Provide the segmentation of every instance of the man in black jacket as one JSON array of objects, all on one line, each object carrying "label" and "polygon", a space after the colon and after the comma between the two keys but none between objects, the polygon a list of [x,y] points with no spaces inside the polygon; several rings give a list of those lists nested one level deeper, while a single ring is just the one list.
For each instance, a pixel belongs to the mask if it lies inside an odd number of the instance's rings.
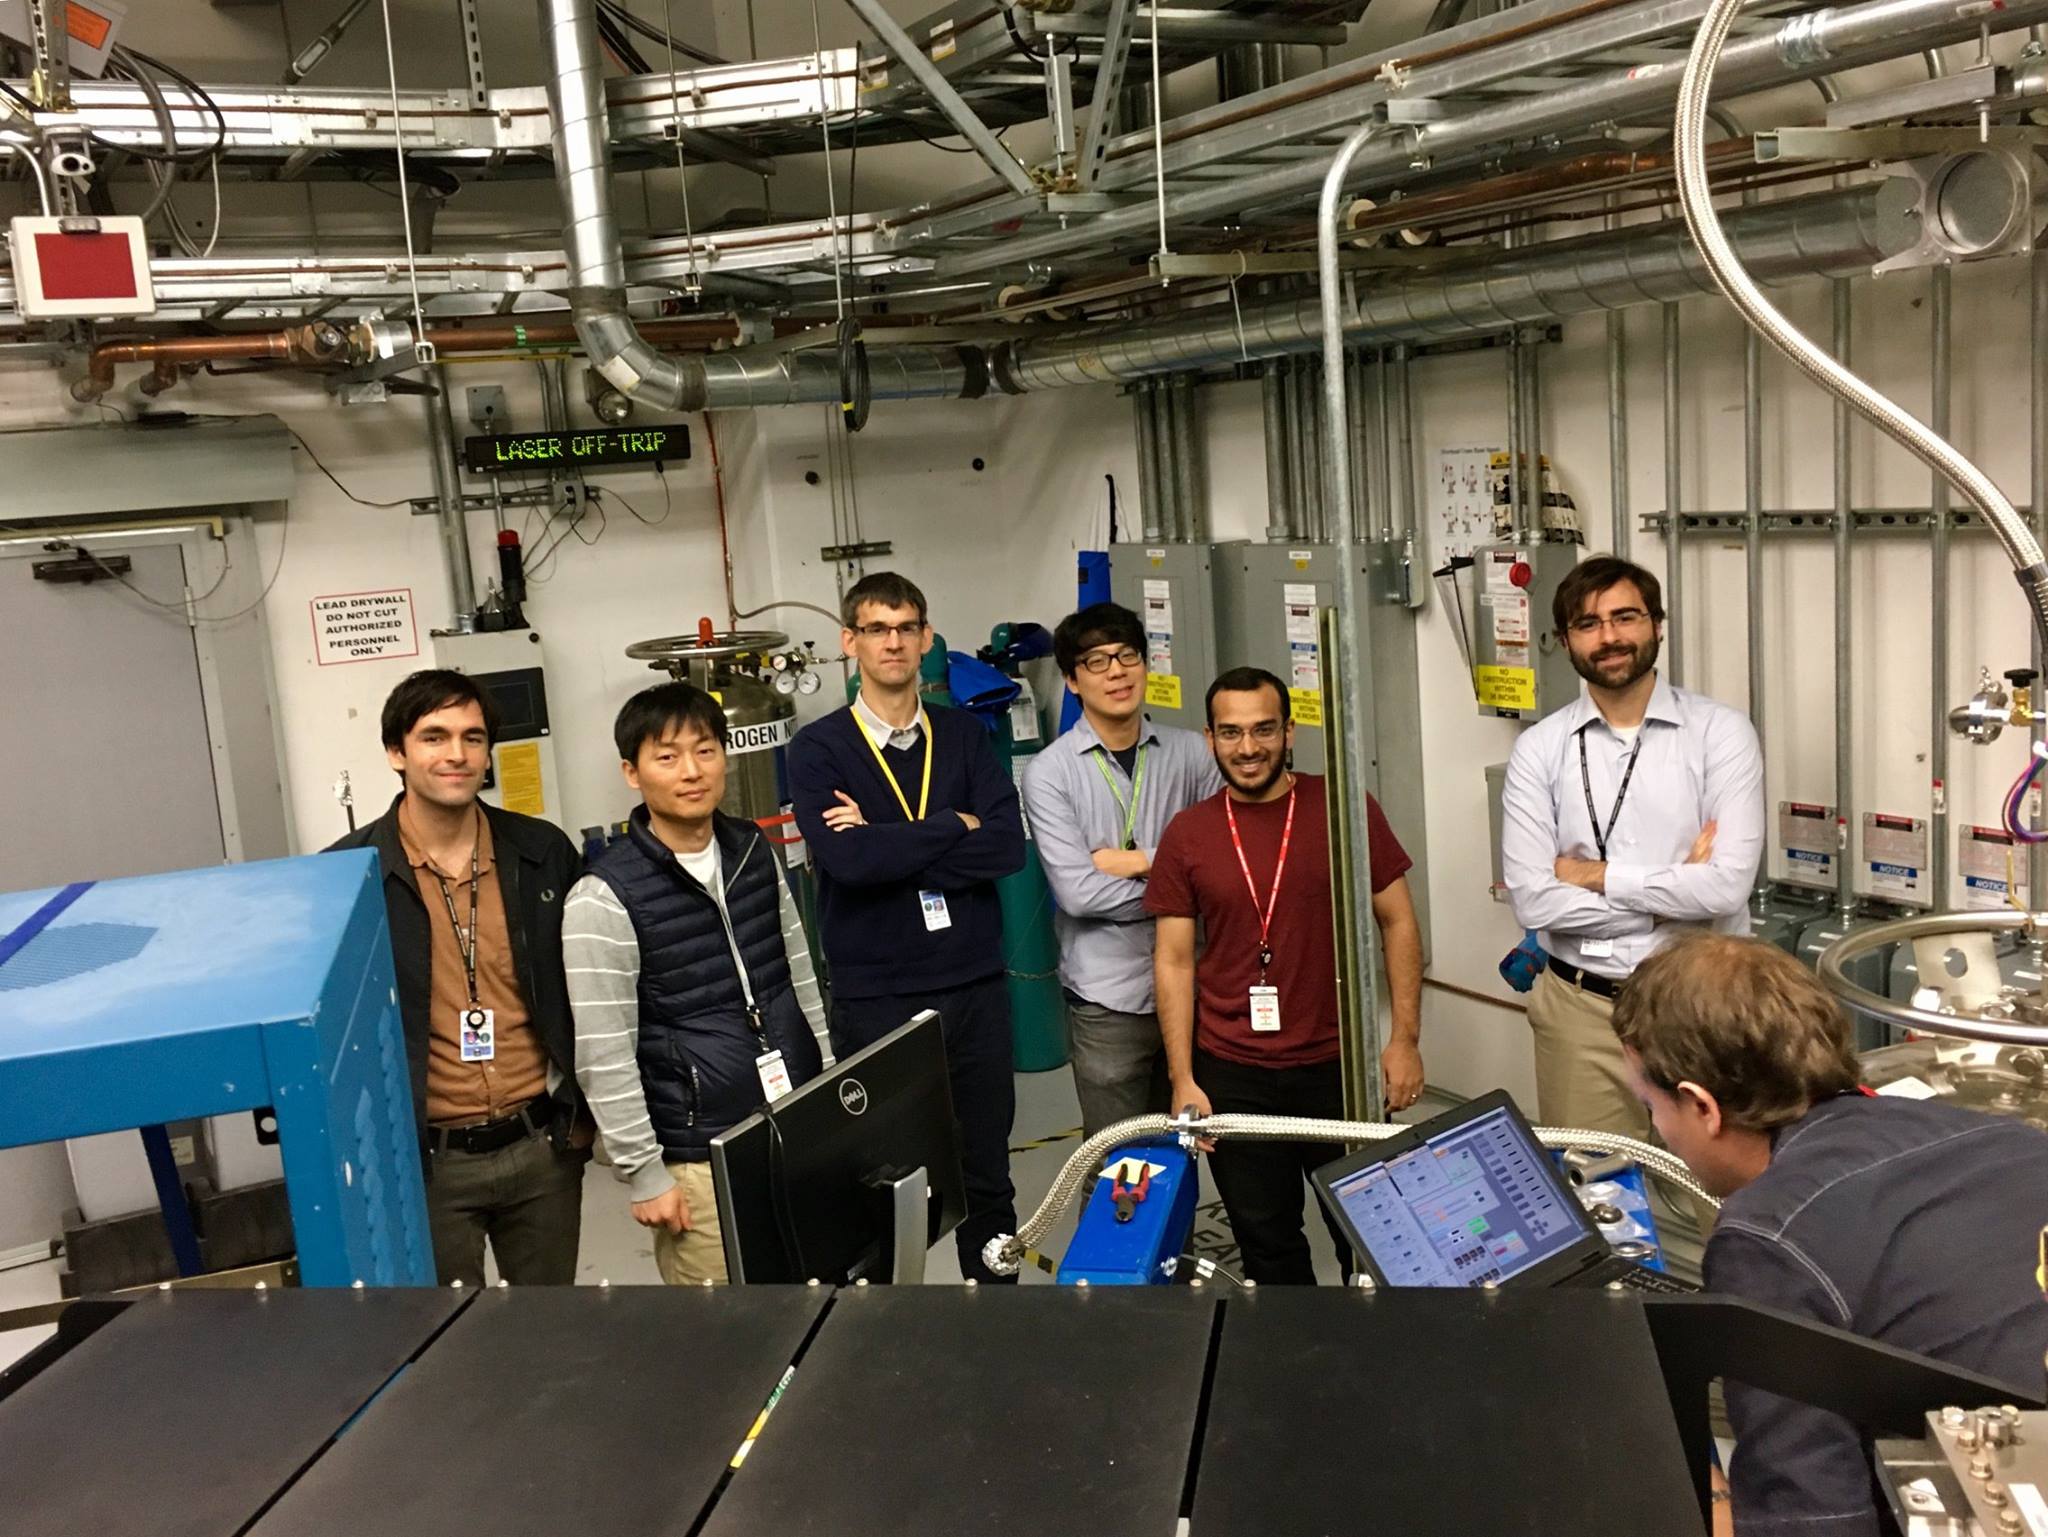
[{"label": "man in black jacket", "polygon": [[580,870],[580,857],[566,836],[550,823],[486,805],[478,799],[497,726],[494,703],[473,680],[455,671],[429,670],[413,673],[395,688],[382,710],[382,741],[404,788],[385,815],[336,842],[332,849],[375,848],[380,857],[414,1103],[427,1159],[427,1202],[439,1280],[480,1286],[487,1238],[501,1276],[514,1284],[573,1284],[578,1250],[582,1172],[589,1155],[573,1073],[573,1033],[559,944],[563,903]]},{"label": "man in black jacket", "polygon": [[675,682],[645,689],[626,701],[614,732],[625,778],[644,802],[631,813],[628,836],[609,847],[569,895],[563,946],[576,1032],[577,1070],[638,1223],[653,1230],[657,1267],[667,1284],[722,1282],[728,1277],[708,1152],[712,1139],[821,1071],[824,1021],[802,923],[775,851],[756,825],[718,811],[726,786],[727,721],[717,700],[692,684]]}]

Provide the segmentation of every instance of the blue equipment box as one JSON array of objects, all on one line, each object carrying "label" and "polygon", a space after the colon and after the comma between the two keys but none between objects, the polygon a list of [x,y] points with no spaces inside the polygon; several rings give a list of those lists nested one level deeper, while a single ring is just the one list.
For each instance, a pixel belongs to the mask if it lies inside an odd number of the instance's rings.
[{"label": "blue equipment box", "polygon": [[[1060,1284],[1121,1285],[1166,1284],[1170,1278],[1162,1267],[1184,1253],[1193,1228],[1199,1183],[1194,1156],[1181,1148],[1175,1137],[1136,1141],[1110,1154],[1055,1277]],[[1131,1220],[1118,1222],[1116,1215],[1117,1170],[1129,1184],[1143,1169],[1151,1173],[1144,1199],[1133,1202]]]},{"label": "blue equipment box", "polygon": [[420,1157],[377,856],[361,850],[0,895],[0,1146],[24,1145],[269,1106],[275,1111],[302,1282],[314,1286],[434,1284]]}]

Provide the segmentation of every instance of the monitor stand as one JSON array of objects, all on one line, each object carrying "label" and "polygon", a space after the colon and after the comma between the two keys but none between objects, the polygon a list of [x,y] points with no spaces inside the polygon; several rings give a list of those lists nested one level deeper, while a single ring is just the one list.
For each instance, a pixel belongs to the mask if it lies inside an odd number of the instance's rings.
[{"label": "monitor stand", "polygon": [[929,1179],[926,1169],[920,1166],[907,1171],[883,1170],[869,1176],[865,1182],[887,1217],[889,1238],[886,1258],[887,1280],[893,1284],[923,1284],[929,1240]]}]

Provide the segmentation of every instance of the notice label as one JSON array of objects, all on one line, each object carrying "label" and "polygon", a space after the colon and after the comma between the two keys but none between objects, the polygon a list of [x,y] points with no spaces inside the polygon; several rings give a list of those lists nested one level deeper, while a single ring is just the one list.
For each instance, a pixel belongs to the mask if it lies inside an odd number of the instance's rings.
[{"label": "notice label", "polygon": [[540,746],[537,741],[503,743],[496,750],[497,779],[501,805],[506,810],[537,817],[546,816]]},{"label": "notice label", "polygon": [[1453,447],[1439,450],[1436,480],[1430,491],[1431,560],[1441,564],[1455,557],[1471,556],[1476,548],[1495,541],[1506,525],[1498,520],[1494,506],[1490,462],[1497,450],[1481,447]]},{"label": "notice label", "polygon": [[[1148,671],[1154,675],[1172,674],[1174,670],[1173,641],[1173,607],[1170,581],[1163,579],[1145,579],[1143,583],[1143,623],[1146,635]],[[1158,702],[1151,699],[1151,686],[1148,681],[1148,702]],[[1176,697],[1179,683],[1175,679]]]},{"label": "notice label", "polygon": [[[1981,911],[2002,910],[2015,904],[2024,910],[2028,900],[2025,860],[2015,856],[2012,837],[2000,827],[1964,826],[1958,836],[1958,869],[1964,884],[1963,909]],[[2014,894],[2008,876],[2018,889]]]},{"label": "notice label", "polygon": [[1785,879],[1791,884],[1831,890],[1835,885],[1835,860],[1838,839],[1835,809],[1816,803],[1780,802],[1778,817],[1778,840],[1786,862]]},{"label": "notice label", "polygon": [[1536,706],[1536,676],[1533,668],[1482,664],[1473,668],[1474,690],[1481,707],[1504,711],[1533,711]]},{"label": "notice label", "polygon": [[1283,584],[1283,600],[1285,627],[1290,659],[1290,687],[1296,693],[1319,693],[1321,687],[1316,595],[1314,584]]},{"label": "notice label", "polygon": [[1324,725],[1320,689],[1293,687],[1289,689],[1291,717],[1296,725],[1320,728]]},{"label": "notice label", "polygon": [[787,716],[764,722],[729,726],[727,756],[731,756],[770,750],[785,745],[793,738],[794,716]]},{"label": "notice label", "polygon": [[410,589],[317,596],[309,602],[316,643],[316,661],[322,666],[418,656],[419,650]]},{"label": "notice label", "polygon": [[1862,856],[1869,872],[1869,894],[1900,902],[1923,906],[1927,904],[1928,838],[1926,820],[1866,812],[1862,819]]},{"label": "notice label", "polygon": [[1182,707],[1182,685],[1179,676],[1169,673],[1152,672],[1147,675],[1145,696],[1146,704],[1162,708],[1178,710]]}]

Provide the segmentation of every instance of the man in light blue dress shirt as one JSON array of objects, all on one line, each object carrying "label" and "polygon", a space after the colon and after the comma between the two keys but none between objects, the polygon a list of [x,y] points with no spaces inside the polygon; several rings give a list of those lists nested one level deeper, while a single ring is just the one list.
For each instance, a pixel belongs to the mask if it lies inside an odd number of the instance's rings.
[{"label": "man in light blue dress shirt", "polygon": [[1630,1089],[1611,1022],[1615,995],[1637,965],[1689,928],[1747,933],[1747,904],[1763,857],[1765,826],[1763,767],[1755,730],[1746,715],[1705,696],[1674,687],[1656,673],[1664,615],[1658,579],[1630,562],[1603,556],[1583,562],[1558,586],[1552,623],[1586,687],[1580,699],[1548,716],[1520,736],[1509,762],[1503,805],[1502,867],[1515,917],[1524,928],[1537,931],[1550,960],[1532,993],[1528,1010],[1534,1038],[1539,1117],[1544,1123],[1645,1136],[1650,1120]]},{"label": "man in light blue dress shirt", "polygon": [[1056,900],[1061,980],[1067,1002],[1076,1089],[1087,1134],[1127,1117],[1168,1109],[1168,1080],[1154,997],[1154,922],[1143,907],[1151,859],[1166,825],[1178,812],[1218,792],[1222,782],[1209,746],[1197,733],[1155,724],[1144,715],[1147,672],[1142,621],[1128,608],[1102,602],[1068,617],[1054,631],[1054,657],[1083,711],[1075,726],[1029,760],[1019,786],[1042,864]]}]

